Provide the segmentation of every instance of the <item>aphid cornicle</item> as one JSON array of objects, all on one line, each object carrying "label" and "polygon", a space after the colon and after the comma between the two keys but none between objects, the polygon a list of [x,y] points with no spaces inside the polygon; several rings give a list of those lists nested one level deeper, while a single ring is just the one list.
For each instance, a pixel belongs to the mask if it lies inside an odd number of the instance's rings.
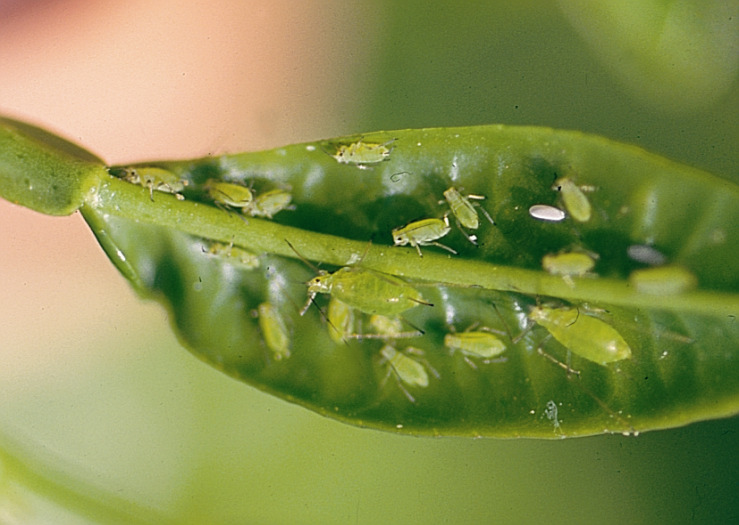
[{"label": "aphid cornicle", "polygon": [[[388,367],[388,372],[386,379],[391,373],[395,376],[398,386],[407,398],[413,403],[415,403],[415,399],[403,385],[424,388],[428,387],[429,383],[428,373],[425,365],[418,359],[423,359],[423,351],[413,347],[407,347],[402,351],[398,351],[393,345],[385,344],[380,351],[382,362],[387,363]],[[431,372],[438,378],[438,373],[427,364]]]},{"label": "aphid cornicle", "polygon": [[335,154],[331,155],[338,162],[342,164],[352,164],[361,169],[369,169],[371,165],[379,163],[389,159],[392,149],[386,146],[396,140],[392,139],[384,143],[371,143],[363,142],[361,139],[349,145],[339,145]]},{"label": "aphid cornicle", "polygon": [[533,307],[528,317],[548,330],[551,335],[566,348],[579,356],[596,363],[603,365],[631,358],[632,352],[630,347],[618,331],[606,322],[589,315],[580,312],[574,308],[563,307],[557,308],[543,306]]},{"label": "aphid cornicle", "polygon": [[590,220],[592,212],[591,206],[589,200],[580,187],[578,187],[569,177],[564,177],[555,181],[553,188],[561,192],[565,207],[571,217],[580,222],[586,222]]},{"label": "aphid cornicle", "polygon": [[111,170],[111,174],[123,179],[134,184],[140,185],[149,190],[150,194],[150,198],[153,202],[153,192],[156,191],[173,194],[179,200],[184,200],[184,196],[179,193],[188,185],[188,181],[182,179],[177,175],[165,169],[156,167],[138,167],[134,168],[126,168],[121,170],[117,169]]},{"label": "aphid cornicle", "polygon": [[321,272],[307,283],[308,288],[309,300],[302,312],[303,314],[317,293],[329,294],[345,303],[350,307],[368,314],[378,314],[388,316],[396,316],[418,305],[430,305],[414,287],[397,277],[371,270],[354,267],[344,267],[333,273]]},{"label": "aphid cornicle", "polygon": [[238,184],[220,181],[213,179],[209,179],[204,186],[210,198],[218,205],[227,207],[244,209],[252,205],[253,199],[253,192],[248,188]]},{"label": "aphid cornicle", "polygon": [[464,332],[456,333],[452,332],[445,335],[443,344],[453,352],[458,351],[464,356],[466,362],[475,369],[476,365],[469,358],[480,358],[487,364],[506,350],[506,346],[503,341],[488,329],[468,330]]},{"label": "aphid cornicle", "polygon": [[479,218],[476,207],[480,209],[491,224],[495,224],[492,218],[484,208],[478,204],[470,202],[472,200],[485,200],[484,196],[471,194],[464,196],[453,186],[443,192],[444,197],[447,202],[460,230],[467,238],[471,243],[476,244],[475,239],[462,230],[462,227],[474,230],[479,229]]},{"label": "aphid cornicle", "polygon": [[284,321],[278,311],[271,303],[265,302],[258,305],[258,316],[259,326],[267,346],[272,352],[275,360],[282,360],[290,357],[290,340],[287,328]]},{"label": "aphid cornicle", "polygon": [[444,249],[454,254],[458,253],[451,248],[435,241],[449,234],[450,228],[448,218],[445,214],[444,219],[432,218],[424,219],[412,222],[403,227],[397,228],[392,230],[392,235],[395,246],[403,246],[409,244],[415,247],[420,257],[424,257],[419,246],[426,246],[433,245]]}]

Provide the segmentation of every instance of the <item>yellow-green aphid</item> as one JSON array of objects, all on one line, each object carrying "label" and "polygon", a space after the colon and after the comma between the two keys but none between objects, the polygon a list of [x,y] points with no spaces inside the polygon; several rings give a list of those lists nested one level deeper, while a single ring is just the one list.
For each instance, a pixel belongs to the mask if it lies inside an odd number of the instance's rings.
[{"label": "yellow-green aphid", "polygon": [[391,230],[395,246],[403,246],[409,244],[417,249],[419,256],[423,257],[420,247],[432,245],[445,249],[451,253],[456,254],[457,252],[451,248],[440,243],[436,242],[436,240],[443,237],[449,233],[450,229],[448,218],[446,215],[443,219],[433,218],[424,219],[412,222],[405,226]]},{"label": "yellow-green aphid", "polygon": [[506,345],[502,340],[488,329],[480,329],[476,330],[470,330],[459,333],[449,333],[444,336],[444,345],[453,352],[458,351],[464,356],[465,360],[471,367],[476,368],[476,365],[469,358],[481,358],[485,364],[489,363],[496,357],[506,350]]},{"label": "yellow-green aphid", "polygon": [[592,211],[590,202],[580,187],[577,186],[572,180],[567,177],[563,177],[555,181],[553,188],[561,191],[563,201],[567,212],[576,220],[580,222],[586,222],[590,220]]},{"label": "yellow-green aphid", "polygon": [[226,262],[232,264],[237,265],[246,269],[257,269],[260,265],[259,258],[255,254],[237,246],[234,246],[233,243],[227,244],[216,242],[212,242],[208,248],[208,253],[215,256],[220,257]]},{"label": "yellow-green aphid", "polygon": [[379,163],[389,159],[392,149],[386,146],[391,143],[396,139],[392,139],[382,144],[364,142],[361,140],[348,145],[339,145],[335,154],[331,156],[342,164],[353,164],[362,169],[368,169],[370,165]]},{"label": "yellow-green aphid", "polygon": [[204,186],[208,193],[208,195],[216,204],[216,205],[243,209],[252,205],[253,199],[253,194],[250,189],[242,185],[233,183],[220,181],[213,179],[209,179]]},{"label": "yellow-green aphid", "polygon": [[[413,387],[427,388],[429,381],[428,373],[425,366],[418,358],[422,359],[423,351],[413,347],[408,347],[403,351],[399,351],[391,345],[385,344],[380,351],[382,357],[382,361],[388,364],[388,372],[386,379],[392,373],[396,378],[398,386],[409,400],[414,403],[415,399],[405,387],[404,384]],[[438,373],[429,366],[432,372],[438,377]]]},{"label": "yellow-green aphid", "polygon": [[586,253],[580,252],[569,252],[571,253],[549,254],[544,256],[542,262],[543,269],[552,275],[561,275],[565,281],[570,287],[575,286],[571,278],[573,276],[579,277],[586,274],[595,266],[595,259]]},{"label": "yellow-green aphid", "polygon": [[370,315],[369,324],[373,331],[370,333],[354,334],[350,337],[358,339],[373,339],[392,340],[406,338],[417,337],[423,335],[423,332],[417,329],[412,331],[403,331],[403,321],[398,317],[392,317],[376,314]]},{"label": "yellow-green aphid", "polygon": [[694,289],[698,284],[696,276],[684,267],[675,265],[657,267],[635,270],[629,275],[629,282],[638,292],[647,294],[658,295],[672,295],[682,293]]},{"label": "yellow-green aphid", "polygon": [[287,328],[284,321],[278,311],[271,303],[265,302],[258,305],[258,314],[259,326],[267,346],[272,352],[275,360],[282,360],[290,357],[290,340]]},{"label": "yellow-green aphid", "polygon": [[188,183],[188,181],[182,179],[177,175],[167,170],[156,167],[140,167],[124,169],[121,175],[116,175],[131,183],[140,185],[150,190],[150,198],[153,202],[153,192],[156,191],[173,194],[179,200],[184,200],[184,196],[180,194]]},{"label": "yellow-green aphid", "polygon": [[335,342],[339,343],[344,341],[353,335],[354,329],[354,310],[342,301],[332,296],[328,304],[327,313],[328,330],[330,338]]},{"label": "yellow-green aphid", "polygon": [[250,206],[243,208],[243,212],[247,213],[253,217],[265,217],[270,219],[275,215],[281,211],[289,208],[292,198],[292,194],[286,190],[280,189],[274,189],[258,195],[251,204]]},{"label": "yellow-green aphid", "polygon": [[529,318],[548,330],[553,337],[569,350],[581,357],[602,365],[631,358],[631,348],[618,331],[606,322],[580,312],[574,308],[561,307],[557,308],[542,306],[533,308],[529,314]]},{"label": "yellow-green aphid", "polygon": [[345,267],[333,273],[321,272],[307,283],[309,299],[301,314],[305,312],[316,294],[321,293],[329,294],[345,303],[350,307],[368,314],[377,314],[389,316],[396,316],[409,309],[419,305],[430,305],[414,287],[397,277],[367,269],[352,267]]},{"label": "yellow-green aphid", "polygon": [[464,196],[453,186],[442,192],[463,234],[474,244],[476,244],[474,237],[469,235],[462,230],[462,227],[474,230],[479,229],[479,217],[475,207],[478,207],[483,213],[491,224],[495,224],[492,218],[486,210],[478,204],[470,202],[470,200],[485,200],[484,196],[471,194]]}]

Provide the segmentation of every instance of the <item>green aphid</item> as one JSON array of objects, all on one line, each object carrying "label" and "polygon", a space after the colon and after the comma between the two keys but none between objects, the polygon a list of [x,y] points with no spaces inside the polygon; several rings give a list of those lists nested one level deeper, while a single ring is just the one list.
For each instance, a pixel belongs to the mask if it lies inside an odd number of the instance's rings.
[{"label": "green aphid", "polygon": [[586,222],[590,220],[592,213],[591,205],[587,197],[579,186],[577,186],[569,177],[564,177],[556,180],[553,188],[560,191],[564,202],[565,207],[570,216],[579,222]]},{"label": "green aphid", "polygon": [[449,233],[450,229],[448,218],[445,215],[443,219],[433,218],[424,219],[412,222],[405,226],[398,228],[392,230],[392,235],[395,246],[404,246],[408,244],[416,248],[419,256],[423,257],[420,246],[426,246],[433,245],[444,249],[454,254],[458,253],[451,248],[435,241]]},{"label": "green aphid", "polygon": [[629,276],[629,284],[639,292],[652,295],[673,295],[683,293],[695,289],[698,283],[696,276],[684,267],[675,265],[668,265],[656,267],[634,270]]},{"label": "green aphid", "polygon": [[429,384],[429,376],[427,371],[427,367],[438,379],[438,373],[423,358],[423,351],[414,347],[408,347],[401,351],[396,350],[393,346],[385,344],[380,351],[383,363],[387,363],[388,368],[388,372],[385,379],[391,374],[395,376],[398,386],[411,403],[415,403],[415,399],[404,385],[412,387],[426,388]]},{"label": "green aphid", "polygon": [[352,164],[361,169],[367,169],[372,165],[388,160],[393,148],[386,147],[396,139],[392,139],[384,143],[368,143],[360,140],[351,144],[338,146],[336,152],[332,157],[342,164]]},{"label": "green aphid", "polygon": [[305,312],[317,293],[330,294],[352,308],[368,314],[378,314],[388,316],[396,316],[418,305],[430,305],[414,287],[397,277],[372,270],[355,267],[344,267],[333,273],[322,271],[307,283],[309,298],[308,302],[301,313]]},{"label": "green aphid", "polygon": [[267,346],[271,351],[275,360],[279,361],[290,357],[290,339],[288,331],[284,321],[278,311],[271,303],[265,302],[258,305],[258,319],[261,332]]},{"label": "green aphid", "polygon": [[216,242],[212,242],[208,247],[207,253],[220,258],[225,262],[231,264],[250,270],[258,268],[261,264],[257,255],[245,249],[233,245],[233,243],[227,244]]},{"label": "green aphid", "polygon": [[153,202],[153,192],[156,191],[173,194],[179,200],[184,200],[184,196],[180,193],[188,185],[188,181],[182,179],[177,175],[165,169],[156,167],[137,167],[135,168],[115,169],[110,172],[120,178],[148,189],[150,194],[150,198]]},{"label": "green aphid", "polygon": [[244,209],[251,206],[254,199],[252,191],[248,188],[239,184],[209,179],[204,186],[210,198],[219,206]]},{"label": "green aphid", "polygon": [[583,252],[568,252],[570,253],[551,254],[545,255],[542,260],[542,265],[545,271],[554,275],[560,275],[570,287],[574,287],[574,283],[572,277],[580,277],[586,275],[595,265],[595,259],[588,254]]},{"label": "green aphid", "polygon": [[460,193],[456,188],[452,186],[443,192],[444,197],[447,202],[460,230],[467,238],[471,243],[476,244],[476,237],[468,235],[461,227],[473,230],[479,229],[479,217],[476,208],[480,209],[491,224],[495,224],[492,218],[486,210],[480,205],[470,201],[485,200],[485,196],[469,194],[465,196]]},{"label": "green aphid", "polygon": [[533,308],[529,314],[529,318],[548,330],[551,335],[566,348],[575,354],[593,362],[603,365],[631,358],[632,352],[630,347],[618,331],[606,322],[592,316],[584,314],[573,308],[563,307],[557,308],[542,306]]},{"label": "green aphid", "polygon": [[243,213],[248,214],[253,217],[265,217],[269,219],[281,211],[287,209],[291,209],[292,194],[288,191],[283,189],[274,189],[257,195],[252,203],[248,206],[243,208]]},{"label": "green aphid", "polygon": [[458,351],[462,354],[465,360],[471,367],[476,368],[475,363],[470,359],[482,359],[483,363],[487,364],[506,350],[506,345],[498,336],[489,329],[483,328],[475,330],[468,330],[463,332],[457,333],[452,332],[445,335],[443,344],[453,352]]}]

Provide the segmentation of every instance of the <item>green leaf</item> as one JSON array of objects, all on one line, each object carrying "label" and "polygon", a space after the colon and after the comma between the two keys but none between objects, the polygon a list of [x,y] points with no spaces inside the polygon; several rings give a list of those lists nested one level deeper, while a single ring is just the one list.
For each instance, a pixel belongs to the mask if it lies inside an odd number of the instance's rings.
[{"label": "green leaf", "polygon": [[[106,174],[87,196],[81,210],[107,254],[141,294],[167,304],[181,341],[197,355],[231,376],[312,410],[353,424],[416,434],[554,438],[608,432],[636,432],[735,414],[739,407],[738,325],[735,321],[739,305],[739,189],[735,184],[630,147],[580,133],[528,127],[482,126],[478,127],[382,132],[237,155],[113,168],[109,172],[133,180],[132,173],[173,174],[187,182],[183,201]],[[337,318],[327,324],[328,294],[318,294],[303,316],[308,281],[317,274],[301,257],[329,272],[343,270],[345,300],[367,311],[391,311],[382,287],[415,297],[400,315],[402,337],[380,339],[367,314],[355,311],[350,336],[332,338],[330,332],[343,329]],[[435,246],[422,246],[423,258],[411,247],[394,247],[391,231],[417,219],[442,217],[450,211],[442,195],[451,186],[478,197],[479,229],[462,231],[450,215],[451,231],[438,241],[458,252],[454,255]],[[212,201],[212,178],[247,185],[257,198],[274,189],[289,190],[294,206],[266,220]],[[578,210],[557,223],[536,219],[528,211],[535,204],[564,208],[562,177],[585,187],[591,214]],[[444,336],[469,329],[505,344],[503,352],[488,359],[447,349]],[[573,250],[595,258],[594,270],[583,275],[553,275],[542,270],[543,256]],[[576,317],[558,329],[529,319],[532,311],[564,312],[568,307]],[[631,356],[614,362],[606,349],[617,337],[624,339]],[[234,247],[249,250],[258,256],[259,266],[251,269],[234,258]],[[647,281],[633,271],[647,268],[661,256],[670,264]],[[633,250],[644,245],[656,250],[639,257]],[[363,158],[365,165],[336,160],[342,160]],[[395,374],[386,359],[395,356]]]}]

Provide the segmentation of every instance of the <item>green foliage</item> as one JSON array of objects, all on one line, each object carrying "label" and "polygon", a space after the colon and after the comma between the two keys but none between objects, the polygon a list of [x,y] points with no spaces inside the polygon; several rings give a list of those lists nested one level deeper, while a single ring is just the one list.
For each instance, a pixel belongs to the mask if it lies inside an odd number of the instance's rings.
[{"label": "green foliage", "polygon": [[[739,309],[739,189],[732,183],[630,147],[580,133],[528,127],[484,126],[375,133],[238,155],[110,168],[112,174],[156,168],[183,182],[182,202],[167,188],[142,187],[104,173],[91,160],[78,186],[79,207],[107,254],[140,293],[168,305],[180,340],[194,353],[231,376],[323,414],[355,424],[417,434],[555,438],[612,431],[636,432],[736,413],[739,402],[739,366],[736,357],[739,328],[734,319]],[[426,245],[420,258],[414,247],[393,247],[392,230],[422,218],[440,218],[450,212],[443,193],[454,185],[464,195],[479,196],[473,209],[491,215],[472,230],[454,227],[442,239],[456,254]],[[629,257],[629,247],[648,245],[698,281],[695,290],[659,284],[650,288],[666,295],[636,291],[628,277],[648,264]],[[275,190],[290,194],[270,221],[213,199],[207,190],[218,180],[249,187],[256,199]],[[537,204],[569,209],[556,182],[564,176],[580,187],[592,210],[588,219],[548,221],[533,218],[528,209]],[[494,334],[507,348],[499,354],[484,348],[466,354],[445,346],[446,335],[467,330]],[[542,258],[562,252],[586,252],[596,260],[592,271],[570,275],[552,274],[542,269]],[[577,310],[575,323],[557,328],[528,319],[536,305]],[[329,327],[326,311],[331,296],[354,307],[353,326]],[[604,355],[616,334],[628,344],[631,356],[615,360]],[[379,333],[371,314],[397,315],[402,327]],[[257,254],[259,266],[240,264],[227,247]],[[340,151],[371,154],[360,162],[341,161],[334,156]],[[29,206],[53,214],[61,209],[54,203],[45,211],[35,192],[28,192]],[[302,316],[309,281],[317,296]],[[0,172],[3,181],[17,176],[17,167]],[[23,192],[6,194],[2,194],[25,204]],[[334,284],[331,290],[312,286],[327,280]],[[583,338],[591,338],[593,349],[581,347]],[[346,268],[337,278],[323,275]],[[373,157],[373,144],[385,149]]]}]

